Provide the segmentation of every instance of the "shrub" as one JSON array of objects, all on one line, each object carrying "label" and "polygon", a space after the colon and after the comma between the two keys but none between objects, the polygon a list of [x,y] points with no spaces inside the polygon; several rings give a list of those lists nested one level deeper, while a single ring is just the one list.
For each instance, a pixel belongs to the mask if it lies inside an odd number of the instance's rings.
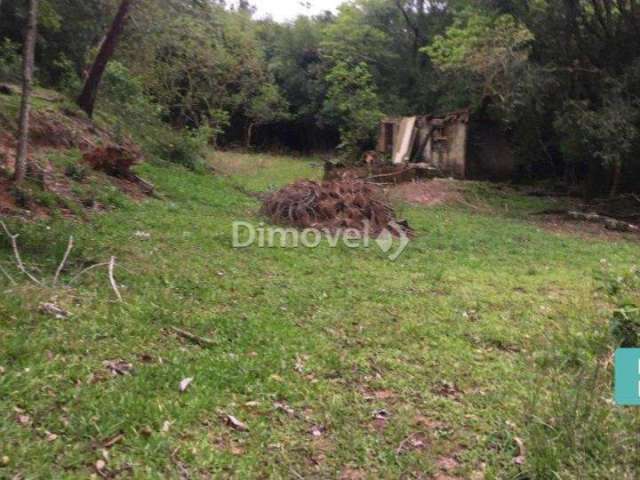
[{"label": "shrub", "polygon": [[79,164],[70,164],[65,167],[64,175],[74,180],[79,182],[83,182],[87,178],[88,174],[88,169],[85,165]]},{"label": "shrub", "polygon": [[3,42],[0,45],[0,81],[13,82],[19,82],[22,76],[21,71],[21,66],[22,64],[20,54],[20,46],[10,40],[5,38]]},{"label": "shrub", "polygon": [[621,275],[611,272],[606,269],[600,275],[600,280],[604,283],[607,294],[616,306],[610,321],[610,331],[616,346],[627,348],[640,347],[640,269],[633,267]]},{"label": "shrub", "polygon": [[633,348],[640,347],[640,308],[632,304],[625,305],[615,310],[611,322],[611,332],[616,342],[620,347],[627,348]]},{"label": "shrub", "polygon": [[197,129],[189,130],[175,134],[171,142],[163,144],[159,152],[160,156],[167,161],[180,165],[194,171],[199,171],[205,169],[205,161],[206,153],[211,135],[211,127],[204,126]]}]

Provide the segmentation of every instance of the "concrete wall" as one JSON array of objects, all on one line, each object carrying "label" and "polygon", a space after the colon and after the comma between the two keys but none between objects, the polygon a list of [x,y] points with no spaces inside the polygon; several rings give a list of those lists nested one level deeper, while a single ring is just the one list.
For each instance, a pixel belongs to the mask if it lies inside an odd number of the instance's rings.
[{"label": "concrete wall", "polygon": [[442,129],[436,127],[429,140],[429,144],[431,151],[430,156],[431,160],[426,162],[432,164],[438,168],[444,176],[451,176],[455,178],[465,178],[466,174],[467,136],[467,124],[455,121],[443,124]]}]

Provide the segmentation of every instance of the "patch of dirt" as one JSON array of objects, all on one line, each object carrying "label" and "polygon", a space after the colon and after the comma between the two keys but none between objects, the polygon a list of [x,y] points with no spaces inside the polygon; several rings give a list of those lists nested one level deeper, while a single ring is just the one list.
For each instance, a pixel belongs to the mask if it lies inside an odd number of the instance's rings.
[{"label": "patch of dirt", "polygon": [[0,214],[9,215],[13,214],[16,209],[15,200],[14,196],[10,192],[11,187],[11,183],[9,180],[0,178]]},{"label": "patch of dirt", "polygon": [[533,222],[543,229],[553,233],[574,235],[580,238],[587,239],[598,239],[614,241],[625,239],[639,241],[640,239],[640,234],[633,232],[620,232],[607,229],[604,225],[597,223],[574,220],[562,214],[547,214],[538,216]]},{"label": "patch of dirt", "polygon": [[342,480],[365,480],[367,477],[367,472],[361,469],[357,469],[349,467],[346,467],[341,471],[339,479]]},{"label": "patch of dirt", "polygon": [[432,179],[434,180],[417,181],[399,184],[389,188],[389,192],[390,198],[417,205],[425,205],[430,206],[434,205],[455,203],[463,201],[463,195],[458,181],[445,179]]},{"label": "patch of dirt", "polygon": [[392,164],[381,162],[375,162],[365,165],[359,165],[347,166],[339,164],[335,165],[330,162],[326,162],[324,166],[324,181],[339,180],[364,180],[383,185],[397,184],[404,182],[408,182],[419,179],[432,178],[437,174],[436,170],[424,164]]}]

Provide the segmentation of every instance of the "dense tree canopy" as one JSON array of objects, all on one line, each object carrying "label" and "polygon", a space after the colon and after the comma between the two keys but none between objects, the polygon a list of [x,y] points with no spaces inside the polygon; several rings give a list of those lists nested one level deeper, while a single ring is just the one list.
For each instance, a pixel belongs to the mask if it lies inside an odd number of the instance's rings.
[{"label": "dense tree canopy", "polygon": [[[140,0],[135,6],[113,64],[109,67],[104,95],[116,95],[122,85],[137,85],[135,95],[144,97],[145,113],[156,112],[158,117],[175,128],[204,129],[211,142],[309,150],[332,148],[342,143],[348,155],[371,146],[378,119],[384,114],[437,113],[467,106],[499,123],[519,156],[519,178],[557,175],[569,180],[596,178],[593,194],[635,186],[629,184],[640,164],[640,13],[636,0],[354,0],[343,4],[335,14],[299,18],[286,24],[254,19],[250,1],[231,7],[214,0]],[[116,0],[42,0],[36,62],[39,83],[76,93],[118,7]],[[0,74],[5,80],[19,77],[18,57],[25,15],[25,1],[3,0],[0,9]]]}]

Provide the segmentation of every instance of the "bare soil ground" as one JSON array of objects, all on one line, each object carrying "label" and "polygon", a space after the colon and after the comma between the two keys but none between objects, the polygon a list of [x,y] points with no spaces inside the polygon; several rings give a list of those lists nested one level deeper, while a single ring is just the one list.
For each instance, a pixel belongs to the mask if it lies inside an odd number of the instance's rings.
[{"label": "bare soil ground", "polygon": [[640,234],[633,232],[621,232],[608,229],[602,224],[576,220],[569,218],[565,215],[557,214],[540,215],[534,222],[542,228],[553,233],[568,234],[577,236],[584,239],[595,238],[606,240],[618,240],[623,239],[640,241]]},{"label": "bare soil ground", "polygon": [[450,203],[462,202],[464,198],[462,191],[462,186],[460,181],[445,179],[435,179],[423,181],[414,181],[395,185],[388,189],[389,195],[393,200],[400,200],[412,204],[429,206]]}]

